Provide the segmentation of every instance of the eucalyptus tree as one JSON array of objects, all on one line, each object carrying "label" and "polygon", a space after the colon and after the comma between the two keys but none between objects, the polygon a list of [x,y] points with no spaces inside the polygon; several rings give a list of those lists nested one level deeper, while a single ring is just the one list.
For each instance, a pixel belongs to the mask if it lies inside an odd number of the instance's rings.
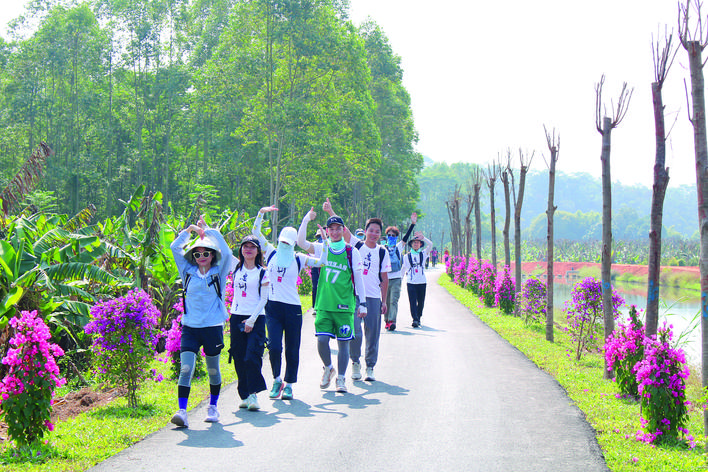
[{"label": "eucalyptus tree", "polygon": [[[618,126],[626,115],[632,95],[632,90],[627,88],[627,84],[623,83],[616,107],[612,112],[612,117],[607,116],[602,100],[602,90],[605,78],[604,74],[595,87],[596,104],[595,109],[595,127],[602,137],[602,149],[601,153],[602,171],[603,218],[601,271],[604,326],[604,336],[605,340],[613,332],[615,327],[612,300],[611,272],[612,256],[612,213],[611,190],[611,168],[610,164],[611,144],[611,131]],[[612,378],[612,372],[606,368],[602,370],[604,378]]]},{"label": "eucalyptus tree", "polygon": [[[690,25],[689,19],[692,7],[690,0],[687,0],[685,5],[680,5],[679,24],[679,36],[682,46],[688,54],[691,83],[691,103],[692,109],[689,118],[693,127],[698,199],[698,216],[700,232],[700,253],[699,266],[701,277],[701,290],[702,368],[702,388],[708,388],[708,232],[704,230],[708,225],[708,143],[706,126],[705,85],[703,72],[704,62],[702,55],[703,50],[708,46],[708,31],[703,31],[706,19],[701,16],[701,2],[697,2],[693,7],[698,18],[695,26]],[[704,434],[708,436],[708,410],[703,410]]]},{"label": "eucalyptus tree", "polygon": [[678,50],[672,46],[672,35],[664,36],[664,45],[660,49],[658,41],[653,45],[652,50],[654,69],[654,81],[652,85],[652,94],[655,130],[655,143],[656,149],[654,171],[654,179],[652,196],[649,239],[648,281],[646,318],[645,327],[647,336],[655,335],[657,331],[660,283],[663,213],[664,200],[669,180],[669,168],[665,167],[666,141],[667,135],[665,126],[663,98],[662,93],[664,82]]},{"label": "eucalyptus tree", "polygon": [[560,144],[560,136],[555,134],[555,129],[550,135],[544,125],[544,130],[547,144],[550,154],[547,164],[549,171],[548,204],[546,212],[547,222],[547,250],[546,257],[547,263],[546,294],[546,340],[550,342],[554,342],[554,335],[553,331],[554,321],[554,305],[553,301],[554,287],[554,272],[553,268],[554,258],[554,215],[557,208],[554,204],[555,176]]}]

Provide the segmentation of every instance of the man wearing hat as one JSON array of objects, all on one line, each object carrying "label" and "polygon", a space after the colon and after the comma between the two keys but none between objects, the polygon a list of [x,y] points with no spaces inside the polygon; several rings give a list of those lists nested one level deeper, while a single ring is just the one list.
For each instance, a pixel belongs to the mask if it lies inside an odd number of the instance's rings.
[{"label": "man wearing hat", "polygon": [[[354,338],[354,315],[364,318],[367,312],[365,291],[360,253],[344,242],[344,222],[340,216],[331,216],[327,221],[327,229],[329,237],[329,247],[325,248],[322,244],[310,242],[306,240],[308,222],[316,218],[316,214],[312,208],[303,219],[298,232],[298,243],[305,251],[314,252],[315,257],[319,257],[324,249],[328,250],[327,260],[321,271],[317,290],[315,328],[318,345],[318,352],[324,365],[324,370],[320,388],[327,389],[336,375],[336,392],[347,392],[345,375],[349,359],[349,342]],[[333,337],[338,343],[338,375],[332,363],[329,342]]]},{"label": "man wearing hat", "polygon": [[414,236],[409,242],[411,250],[403,259],[403,264],[402,271],[406,274],[407,280],[407,289],[409,300],[411,316],[413,320],[412,327],[419,329],[425,300],[427,283],[424,270],[428,255],[425,246],[432,247],[432,243],[429,239],[425,238],[421,232],[416,232]]}]

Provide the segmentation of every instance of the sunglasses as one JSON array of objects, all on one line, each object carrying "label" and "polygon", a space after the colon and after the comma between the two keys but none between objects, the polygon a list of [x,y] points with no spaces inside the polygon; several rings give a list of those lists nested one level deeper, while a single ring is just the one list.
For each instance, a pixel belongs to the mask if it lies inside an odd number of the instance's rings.
[{"label": "sunglasses", "polygon": [[213,251],[206,250],[202,252],[195,251],[193,252],[193,256],[196,258],[205,258],[209,257],[212,253]]},{"label": "sunglasses", "polygon": [[397,237],[397,235],[395,234],[389,234],[391,233],[387,234],[387,237]]}]

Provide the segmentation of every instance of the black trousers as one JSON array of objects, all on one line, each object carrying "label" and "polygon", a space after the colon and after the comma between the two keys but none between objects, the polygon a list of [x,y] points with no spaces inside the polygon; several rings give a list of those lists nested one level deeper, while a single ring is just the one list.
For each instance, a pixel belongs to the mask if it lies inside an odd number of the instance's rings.
[{"label": "black trousers", "polygon": [[407,283],[407,291],[409,300],[411,316],[414,321],[420,322],[422,316],[426,293],[427,284],[413,284]]}]

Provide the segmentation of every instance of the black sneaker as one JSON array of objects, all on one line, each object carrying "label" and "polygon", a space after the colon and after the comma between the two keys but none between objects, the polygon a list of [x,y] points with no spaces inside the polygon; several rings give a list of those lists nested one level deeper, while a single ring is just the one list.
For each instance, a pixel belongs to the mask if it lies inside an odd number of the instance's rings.
[{"label": "black sneaker", "polygon": [[412,326],[414,328],[418,328],[420,325],[418,321],[413,321]]},{"label": "black sneaker", "polygon": [[389,331],[395,331],[396,327],[396,326],[395,322],[390,324]]}]

